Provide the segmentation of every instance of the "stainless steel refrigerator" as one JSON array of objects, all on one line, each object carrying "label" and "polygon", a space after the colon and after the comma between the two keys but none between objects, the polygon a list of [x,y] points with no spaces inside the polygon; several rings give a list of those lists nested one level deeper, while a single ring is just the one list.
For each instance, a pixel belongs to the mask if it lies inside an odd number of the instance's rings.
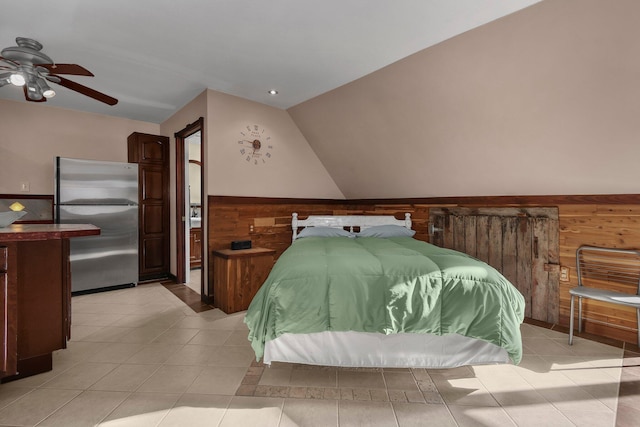
[{"label": "stainless steel refrigerator", "polygon": [[70,254],[72,294],[80,294],[136,285],[138,280],[138,164],[75,159],[55,157],[55,210],[57,223],[87,223],[95,225],[101,229],[101,235],[70,239]]}]

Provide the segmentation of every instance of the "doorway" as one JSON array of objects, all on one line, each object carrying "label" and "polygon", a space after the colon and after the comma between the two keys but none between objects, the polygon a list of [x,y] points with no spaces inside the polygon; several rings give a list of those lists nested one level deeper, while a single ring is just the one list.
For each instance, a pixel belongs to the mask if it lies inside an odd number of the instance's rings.
[{"label": "doorway", "polygon": [[200,118],[175,134],[176,142],[176,229],[177,263],[176,276],[178,283],[183,283],[201,294],[201,300],[207,299],[204,290],[205,277],[204,268],[207,262],[201,254],[206,254],[206,247],[205,216],[206,208],[203,204],[204,199],[203,148],[202,138],[203,134],[203,118]]}]

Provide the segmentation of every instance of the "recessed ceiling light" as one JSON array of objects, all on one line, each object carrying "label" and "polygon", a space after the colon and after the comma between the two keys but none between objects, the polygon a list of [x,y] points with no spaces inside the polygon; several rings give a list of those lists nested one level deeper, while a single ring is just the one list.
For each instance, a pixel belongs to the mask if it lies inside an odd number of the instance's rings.
[{"label": "recessed ceiling light", "polygon": [[271,95],[277,95],[278,93],[278,91],[274,89],[272,89],[267,92]]}]

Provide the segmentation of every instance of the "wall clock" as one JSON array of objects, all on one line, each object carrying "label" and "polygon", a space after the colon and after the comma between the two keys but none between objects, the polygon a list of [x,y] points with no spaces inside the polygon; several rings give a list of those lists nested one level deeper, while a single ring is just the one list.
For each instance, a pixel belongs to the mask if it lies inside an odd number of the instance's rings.
[{"label": "wall clock", "polygon": [[240,147],[239,152],[246,162],[254,165],[265,164],[271,159],[273,147],[271,137],[267,132],[265,128],[255,124],[251,125],[247,125],[240,133],[242,138],[237,142]]}]

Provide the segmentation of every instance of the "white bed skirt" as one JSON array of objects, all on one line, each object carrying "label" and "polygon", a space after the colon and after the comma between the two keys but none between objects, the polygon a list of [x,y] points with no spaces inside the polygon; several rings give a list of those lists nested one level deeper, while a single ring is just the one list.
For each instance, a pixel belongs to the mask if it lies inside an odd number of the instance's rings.
[{"label": "white bed skirt", "polygon": [[500,347],[487,342],[455,334],[443,336],[427,334],[411,334],[405,333],[388,335],[373,333],[350,332],[324,332],[308,334],[284,334],[277,338],[266,343],[264,354],[264,363],[269,365],[273,362],[285,362],[329,366],[356,367],[378,367],[449,368],[467,365],[511,363],[506,351]]}]

